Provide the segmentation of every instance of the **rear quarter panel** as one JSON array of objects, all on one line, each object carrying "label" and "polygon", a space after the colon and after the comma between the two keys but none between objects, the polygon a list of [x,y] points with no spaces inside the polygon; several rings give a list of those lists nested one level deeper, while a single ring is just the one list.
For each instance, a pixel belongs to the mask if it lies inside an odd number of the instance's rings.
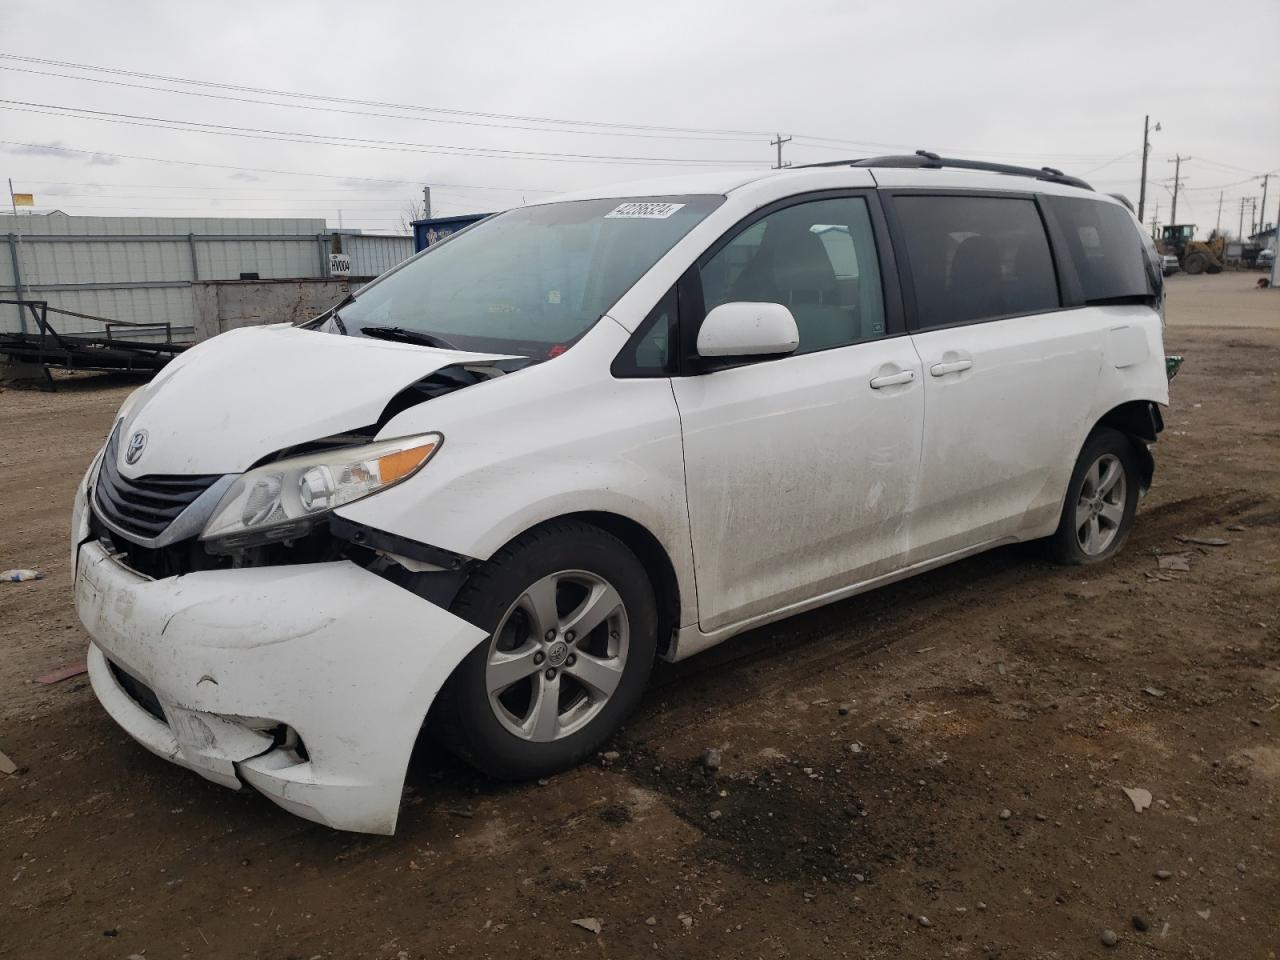
[{"label": "rear quarter panel", "polygon": [[1097,330],[1102,357],[1089,414],[1085,421],[1063,447],[1062,458],[1054,472],[1059,511],[1072,470],[1088,435],[1108,412],[1125,403],[1133,401],[1149,401],[1165,406],[1169,401],[1169,384],[1165,370],[1162,321],[1156,310],[1146,306],[1127,305],[1084,308],[1073,313],[1089,314],[1087,322]]}]

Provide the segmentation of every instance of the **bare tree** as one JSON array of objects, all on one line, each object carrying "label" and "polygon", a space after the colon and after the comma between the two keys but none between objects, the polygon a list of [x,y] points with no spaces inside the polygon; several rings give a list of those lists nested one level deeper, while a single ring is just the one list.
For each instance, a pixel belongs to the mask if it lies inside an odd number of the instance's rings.
[{"label": "bare tree", "polygon": [[412,234],[412,221],[425,219],[424,204],[421,200],[407,200],[402,208],[399,225],[402,233],[408,235]]}]

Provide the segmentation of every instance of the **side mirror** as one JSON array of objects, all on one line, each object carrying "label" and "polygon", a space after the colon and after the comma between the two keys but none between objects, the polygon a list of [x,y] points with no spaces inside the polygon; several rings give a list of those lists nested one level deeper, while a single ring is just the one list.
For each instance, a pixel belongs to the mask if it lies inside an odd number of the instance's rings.
[{"label": "side mirror", "polygon": [[791,354],[799,345],[799,332],[792,313],[786,306],[775,303],[751,302],[731,302],[715,306],[705,317],[697,337],[697,354],[704,358],[717,358],[779,356]]}]

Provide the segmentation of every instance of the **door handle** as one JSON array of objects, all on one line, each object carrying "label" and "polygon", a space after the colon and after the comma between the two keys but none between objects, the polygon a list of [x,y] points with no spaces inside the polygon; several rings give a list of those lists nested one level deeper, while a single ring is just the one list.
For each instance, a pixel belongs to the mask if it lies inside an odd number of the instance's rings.
[{"label": "door handle", "polygon": [[869,382],[871,389],[879,389],[890,386],[911,383],[914,379],[914,370],[907,369],[896,373],[872,378]]},{"label": "door handle", "polygon": [[974,363],[971,359],[963,359],[953,361],[938,363],[931,366],[930,371],[931,375],[935,377],[940,377],[951,373],[964,371],[970,369]]}]

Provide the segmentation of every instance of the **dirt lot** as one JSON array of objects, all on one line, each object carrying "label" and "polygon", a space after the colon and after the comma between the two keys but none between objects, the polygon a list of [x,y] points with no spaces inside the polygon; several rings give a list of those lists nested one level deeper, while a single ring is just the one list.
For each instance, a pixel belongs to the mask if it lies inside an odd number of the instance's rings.
[{"label": "dirt lot", "polygon": [[[71,491],[130,385],[99,379],[68,384],[57,394],[0,392],[0,567],[36,566],[47,578],[0,588],[0,746],[24,769],[0,782],[0,957],[239,957],[934,957],[1073,958],[1108,955],[1274,959],[1280,949],[1280,292],[1254,292],[1250,275],[1172,279],[1167,348],[1187,355],[1156,454],[1157,479],[1124,554],[1100,570],[1052,568],[1032,548],[1003,549],[873,594],[763,629],[683,664],[660,668],[644,707],[604,759],[539,785],[494,786],[428,747],[415,759],[398,837],[345,836],[291,817],[252,793],[234,794],[151,757],[108,720],[82,677],[47,686],[31,679],[82,657],[85,639],[70,605],[66,534]],[[1157,554],[1187,554],[1190,572],[1157,572]],[[699,763],[709,744],[724,748],[724,767],[713,777]],[[1149,789],[1153,805],[1137,814],[1122,787]],[[1224,537],[1227,547],[1187,545],[1181,537]],[[1104,928],[1119,935],[1116,948],[1101,945]],[[597,917],[598,935],[572,923]]]}]

